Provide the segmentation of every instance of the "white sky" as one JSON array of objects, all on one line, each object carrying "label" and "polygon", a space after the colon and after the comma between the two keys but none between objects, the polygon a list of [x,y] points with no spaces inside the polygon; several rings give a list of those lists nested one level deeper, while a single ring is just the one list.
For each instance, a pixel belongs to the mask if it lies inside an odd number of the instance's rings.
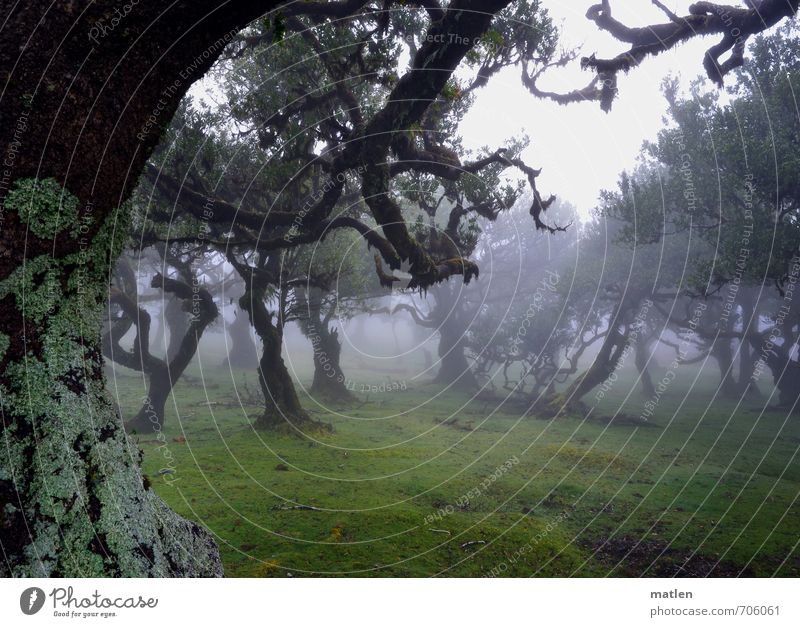
[{"label": "white sky", "polygon": [[[698,39],[682,45],[677,49],[647,60],[628,75],[619,75],[620,94],[609,114],[602,113],[598,102],[578,103],[566,106],[535,99],[521,84],[518,70],[512,69],[495,77],[482,91],[462,124],[461,130],[468,147],[499,146],[504,139],[518,135],[523,129],[531,138],[531,146],[524,155],[529,166],[544,169],[537,184],[542,195],[553,194],[576,205],[583,217],[594,207],[600,190],[614,188],[620,171],[632,167],[644,139],[653,139],[661,126],[666,107],[660,88],[662,79],[671,73],[680,76],[685,87],[702,72],[703,52],[713,43],[712,39]],[[611,57],[625,50],[624,44],[601,32],[585,16],[586,9],[597,2],[590,0],[548,1],[544,3],[557,23],[562,21],[566,48],[582,45],[582,54],[597,53],[598,57]],[[630,26],[641,26],[665,21],[666,16],[647,0],[617,0],[611,4],[615,18]],[[574,67],[552,70],[541,82],[540,88],[562,92],[585,86],[593,75]],[[679,14],[685,14],[688,3],[668,1],[664,3]]]}]

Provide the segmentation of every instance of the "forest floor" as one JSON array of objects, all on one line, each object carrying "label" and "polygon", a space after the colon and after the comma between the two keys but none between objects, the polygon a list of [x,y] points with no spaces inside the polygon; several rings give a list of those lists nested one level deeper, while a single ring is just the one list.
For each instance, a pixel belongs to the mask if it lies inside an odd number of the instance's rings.
[{"label": "forest floor", "polygon": [[[227,575],[243,577],[334,575],[383,576],[610,576],[800,575],[800,459],[800,422],[779,412],[753,410],[714,399],[712,383],[688,396],[669,389],[648,421],[638,420],[645,400],[635,391],[616,420],[601,407],[589,414],[546,420],[521,416],[521,406],[485,397],[474,399],[430,385],[401,385],[407,389],[366,393],[355,383],[358,402],[346,407],[324,407],[307,398],[303,402],[316,420],[333,425],[334,433],[304,437],[256,431],[249,425],[258,412],[257,400],[245,397],[257,387],[254,373],[236,372],[238,399],[228,369],[212,372],[195,370],[179,384],[168,406],[164,443],[151,436],[133,436],[144,452],[143,470],[156,491],[177,512],[208,527],[217,536]],[[110,384],[124,411],[134,410],[141,395],[141,378],[119,374]],[[611,413],[624,398],[611,395],[606,406]],[[376,374],[364,371],[352,374],[366,378]]]}]

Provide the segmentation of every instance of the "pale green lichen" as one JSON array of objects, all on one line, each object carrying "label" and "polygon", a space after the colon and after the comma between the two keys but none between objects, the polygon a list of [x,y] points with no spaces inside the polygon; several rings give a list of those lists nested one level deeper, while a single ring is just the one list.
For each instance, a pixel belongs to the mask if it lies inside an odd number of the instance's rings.
[{"label": "pale green lichen", "polygon": [[51,239],[62,231],[68,231],[71,236],[77,236],[80,227],[78,223],[79,215],[78,209],[79,205],[78,199],[61,187],[56,180],[51,178],[40,180],[27,178],[17,180],[5,200],[5,208],[17,211],[21,221],[29,226],[30,229],[37,237]]},{"label": "pale green lichen", "polygon": [[1,361],[10,345],[10,340],[8,336],[4,333],[0,332],[0,359]]}]

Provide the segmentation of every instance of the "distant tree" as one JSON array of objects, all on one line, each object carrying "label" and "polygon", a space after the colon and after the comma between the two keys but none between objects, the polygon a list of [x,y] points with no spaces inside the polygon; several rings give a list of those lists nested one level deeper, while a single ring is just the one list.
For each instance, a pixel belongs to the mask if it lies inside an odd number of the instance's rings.
[{"label": "distant tree", "polygon": [[[117,286],[112,286],[110,301],[112,308],[118,309],[119,314],[103,337],[103,353],[118,364],[144,373],[148,380],[148,390],[139,413],[125,423],[126,429],[141,433],[149,433],[163,430],[165,405],[174,385],[179,379],[195,355],[200,339],[207,328],[217,317],[218,309],[210,292],[199,284],[201,279],[194,277],[188,282],[183,280],[170,278],[158,273],[153,276],[149,286],[172,295],[183,304],[185,313],[189,314],[190,320],[174,351],[162,359],[152,354],[150,346],[151,315],[139,304],[136,275],[125,259],[117,267]],[[137,329],[131,350],[127,350],[120,345],[120,341],[133,326]]]},{"label": "distant tree", "polygon": [[281,318],[284,325],[292,319],[298,323],[302,332],[312,344],[314,375],[309,394],[316,401],[348,402],[354,399],[347,386],[347,378],[341,364],[341,342],[338,334],[344,322],[364,310],[364,297],[369,288],[371,272],[368,255],[359,236],[355,232],[338,231],[318,245],[301,247],[285,252],[282,259],[283,280],[281,286],[285,300],[281,306]]},{"label": "distant tree", "polygon": [[[223,254],[244,279],[247,291],[239,303],[249,308],[251,322],[265,325],[279,313],[268,308],[254,319],[255,298],[273,299],[282,293],[284,272],[275,264],[294,248],[320,244],[341,229],[355,233],[377,252],[376,273],[385,287],[402,282],[405,288],[426,290],[458,275],[468,283],[479,271],[471,259],[474,216],[494,216],[512,205],[523,187],[502,182],[506,172],[517,171],[528,185],[529,228],[548,229],[543,216],[552,199],[543,199],[536,189],[537,172],[520,159],[522,141],[472,154],[464,149],[456,128],[474,100],[474,92],[499,70],[524,58],[551,54],[554,41],[552,25],[536,3],[525,3],[501,14],[486,37],[474,40],[474,49],[464,59],[467,74],[458,80],[448,72],[437,76],[438,91],[420,97],[427,105],[410,120],[393,99],[403,86],[398,52],[407,46],[418,56],[425,48],[418,33],[420,14],[416,11],[396,11],[381,28],[385,35],[376,41],[372,14],[324,26],[299,18],[287,19],[285,36],[279,46],[260,46],[266,37],[263,28],[254,25],[219,75],[225,99],[215,111],[202,113],[187,109],[176,121],[159,167],[148,167],[148,184],[168,205],[183,210],[177,221],[171,210],[158,218],[160,233],[152,240],[189,245],[208,243]],[[260,370],[266,397],[276,399],[261,426],[276,425],[274,416],[283,415],[298,423],[307,421],[287,369],[278,361],[281,323],[273,320],[272,329],[255,327],[269,358],[262,356]],[[442,373],[469,372],[459,340],[466,328],[440,328],[445,346]],[[363,145],[368,151],[392,134],[380,129],[392,115],[404,125],[388,147],[393,155],[352,161],[362,133],[373,139]],[[321,317],[316,338],[330,344],[327,352],[335,356],[337,343]],[[323,302],[317,289],[303,295],[313,314]],[[430,220],[421,228],[407,225],[407,218],[422,214]],[[438,208],[447,213],[442,224],[436,224]],[[331,112],[331,102],[346,104]],[[398,277],[392,272],[403,269],[407,277]],[[508,45],[498,48],[497,37]],[[318,85],[333,86],[321,92]]]}]

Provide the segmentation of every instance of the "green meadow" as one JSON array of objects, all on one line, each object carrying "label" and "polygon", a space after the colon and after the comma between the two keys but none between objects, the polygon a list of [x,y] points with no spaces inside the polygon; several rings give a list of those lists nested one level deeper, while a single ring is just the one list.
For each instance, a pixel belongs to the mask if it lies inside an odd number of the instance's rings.
[{"label": "green meadow", "polygon": [[[644,401],[631,381],[621,383],[591,412],[543,420],[500,387],[471,397],[417,381],[404,382],[405,390],[365,391],[381,382],[374,371],[350,369],[358,401],[346,406],[325,406],[302,394],[305,407],[317,421],[331,427],[302,433],[257,431],[250,425],[260,409],[253,372],[195,368],[176,386],[162,437],[132,435],[144,454],[143,469],[147,481],[173,509],[209,528],[218,539],[227,577],[304,576],[699,576],[708,575],[797,576],[800,572],[800,465],[796,456],[800,439],[798,421],[780,412],[753,410],[714,398],[715,381],[684,376],[695,388],[669,389],[648,421],[640,418]],[[140,378],[118,372],[109,382],[124,411],[134,409],[142,393]]]}]

